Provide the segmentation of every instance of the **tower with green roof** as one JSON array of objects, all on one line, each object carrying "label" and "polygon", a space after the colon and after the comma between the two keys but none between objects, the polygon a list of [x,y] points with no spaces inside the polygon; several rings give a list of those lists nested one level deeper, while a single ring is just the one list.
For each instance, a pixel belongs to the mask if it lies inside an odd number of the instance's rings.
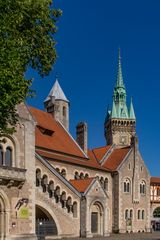
[{"label": "tower with green roof", "polygon": [[130,145],[131,136],[135,135],[135,130],[136,120],[132,99],[131,100],[130,107],[128,108],[126,100],[126,89],[123,80],[121,62],[121,57],[120,50],[119,48],[118,57],[118,68],[116,84],[113,93],[113,99],[112,108],[107,110],[107,117],[106,117],[104,126],[105,128],[105,137],[108,145],[109,144],[114,144],[118,146],[125,146]]}]

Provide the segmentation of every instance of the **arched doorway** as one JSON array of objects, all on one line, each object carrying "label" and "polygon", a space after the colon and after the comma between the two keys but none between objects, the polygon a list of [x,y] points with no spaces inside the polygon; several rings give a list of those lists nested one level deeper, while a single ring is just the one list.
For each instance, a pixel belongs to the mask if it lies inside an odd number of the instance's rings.
[{"label": "arched doorway", "polygon": [[58,235],[58,232],[56,224],[54,220],[50,214],[43,208],[39,206],[36,206],[36,234],[39,240],[41,240],[45,239],[46,236],[54,236]]},{"label": "arched doorway", "polygon": [[103,208],[100,202],[94,202],[96,203],[92,204],[91,209],[91,233],[94,235],[103,235],[104,230],[103,227],[104,223],[104,219]]},{"label": "arched doorway", "polygon": [[157,207],[153,212],[153,220],[151,222],[152,227],[154,231],[160,231],[160,207]]},{"label": "arched doorway", "polygon": [[3,240],[5,239],[7,232],[7,226],[8,228],[7,224],[7,220],[6,205],[4,200],[0,195],[0,239]]}]

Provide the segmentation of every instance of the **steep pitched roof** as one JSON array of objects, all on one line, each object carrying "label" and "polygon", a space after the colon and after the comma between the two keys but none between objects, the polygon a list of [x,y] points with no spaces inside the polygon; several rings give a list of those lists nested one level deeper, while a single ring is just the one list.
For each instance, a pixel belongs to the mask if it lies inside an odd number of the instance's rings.
[{"label": "steep pitched roof", "polygon": [[56,101],[57,100],[62,100],[68,102],[69,102],[64,93],[57,79],[56,80],[52,88],[44,102],[48,101],[50,98],[50,97],[54,97]]},{"label": "steep pitched roof", "polygon": [[94,179],[95,178],[86,178],[88,179],[83,179],[69,180],[69,182],[73,185],[75,189],[82,193],[84,193],[88,188],[91,184]]},{"label": "steep pitched roof", "polygon": [[151,184],[155,183],[160,184],[160,177],[151,177],[150,182]]},{"label": "steep pitched roof", "polygon": [[99,161],[103,158],[107,151],[110,149],[111,145],[107,145],[107,146],[96,148],[95,147],[92,151],[96,159]]},{"label": "steep pitched roof", "polygon": [[92,150],[88,150],[88,158],[71,136],[63,127],[62,125],[53,118],[51,114],[35,108],[29,106],[29,109],[37,124],[35,131],[35,136],[36,152],[41,156],[48,160],[55,161],[62,161],[70,164],[70,163],[91,168],[97,169],[105,171],[115,171],[121,163],[129,151],[130,147],[121,148],[117,149],[113,149],[113,150],[104,160],[102,164],[100,162],[111,147],[110,145],[105,146],[103,147],[95,148]]},{"label": "steep pitched roof", "polygon": [[[31,107],[28,108],[36,120],[37,124],[35,132],[35,139],[36,147],[40,147],[46,149],[53,150],[64,153],[81,157],[82,158],[86,158],[85,154],[83,152],[78,145],[71,137],[67,131],[63,128],[61,124],[54,119],[50,114],[41,110]],[[50,135],[44,134],[41,130],[41,128],[44,129],[51,131],[53,133]]]},{"label": "steep pitched roof", "polygon": [[112,170],[115,171],[122,162],[130,150],[132,148],[128,147],[124,147],[126,148],[122,148],[114,149],[113,151],[106,160],[106,162],[105,160],[102,166],[104,167]]},{"label": "steep pitched roof", "polygon": [[64,155],[59,153],[53,152],[48,152],[45,150],[37,149],[36,152],[38,154],[44,158],[45,158],[50,161],[57,161],[66,162],[66,163],[78,165],[90,168],[97,169],[105,171],[112,171],[109,169],[107,169],[102,166],[99,164],[98,163],[94,157],[94,155],[91,155],[91,151],[89,151],[89,155],[88,153],[89,159],[86,159],[74,156]]}]

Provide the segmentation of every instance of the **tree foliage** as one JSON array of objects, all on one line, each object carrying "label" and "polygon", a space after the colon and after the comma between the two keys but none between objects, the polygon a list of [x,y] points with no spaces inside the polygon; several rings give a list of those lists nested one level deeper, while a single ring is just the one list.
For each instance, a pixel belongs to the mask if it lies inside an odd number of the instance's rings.
[{"label": "tree foliage", "polygon": [[16,105],[24,101],[26,97],[31,94],[30,88],[31,80],[25,78],[25,73],[28,68],[31,67],[37,71],[42,77],[48,74],[56,60],[57,55],[56,55],[54,35],[57,31],[56,22],[61,14],[61,11],[53,8],[53,4],[51,0],[0,0],[0,133],[11,133],[14,129],[15,124],[18,120],[18,116],[16,110]]}]

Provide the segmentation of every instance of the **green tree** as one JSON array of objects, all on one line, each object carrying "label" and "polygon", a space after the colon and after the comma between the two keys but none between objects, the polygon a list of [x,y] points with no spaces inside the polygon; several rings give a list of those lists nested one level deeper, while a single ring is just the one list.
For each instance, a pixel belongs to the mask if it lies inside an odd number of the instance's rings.
[{"label": "green tree", "polygon": [[56,60],[57,54],[56,55],[54,35],[57,30],[56,23],[62,11],[53,8],[52,0],[0,0],[0,133],[12,133],[18,120],[18,115],[16,111],[16,105],[24,101],[26,97],[32,94],[30,88],[32,80],[25,78],[25,73],[29,67],[35,69],[42,77],[48,74]]}]

